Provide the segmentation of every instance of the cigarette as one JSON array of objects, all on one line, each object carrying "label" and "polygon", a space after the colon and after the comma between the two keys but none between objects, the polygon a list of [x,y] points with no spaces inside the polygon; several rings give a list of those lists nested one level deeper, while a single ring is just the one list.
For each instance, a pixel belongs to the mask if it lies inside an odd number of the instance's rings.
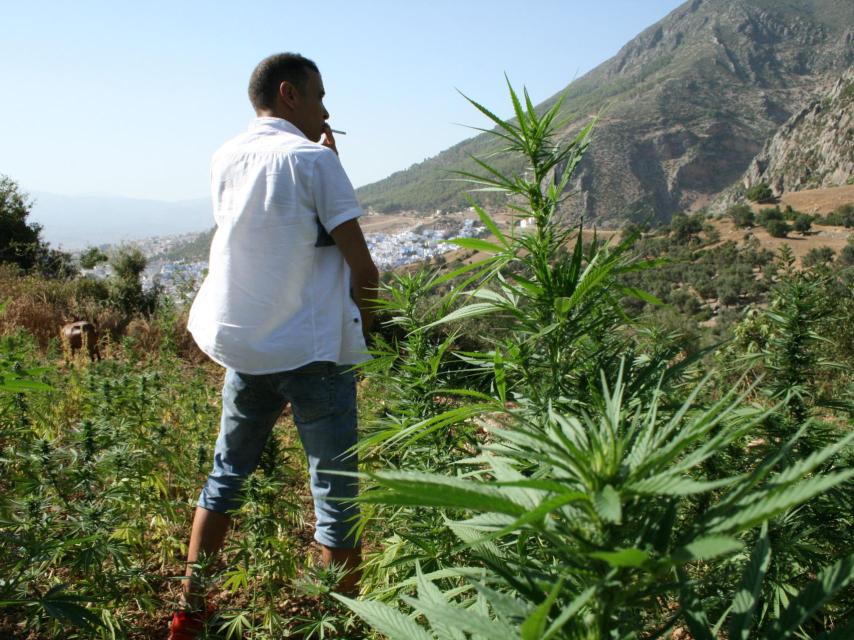
[{"label": "cigarette", "polygon": [[330,130],[332,133],[337,134],[346,135],[346,132],[344,131],[330,128]]}]

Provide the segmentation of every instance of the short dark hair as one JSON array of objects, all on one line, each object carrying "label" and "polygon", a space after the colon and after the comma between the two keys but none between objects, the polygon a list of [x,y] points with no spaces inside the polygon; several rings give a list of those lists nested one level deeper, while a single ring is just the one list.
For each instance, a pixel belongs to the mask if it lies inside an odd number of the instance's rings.
[{"label": "short dark hair", "polygon": [[308,77],[307,69],[320,73],[317,65],[311,60],[296,53],[281,53],[272,55],[262,60],[255,68],[250,78],[248,89],[249,99],[256,111],[263,109],[270,109],[274,108],[279,87],[283,81],[291,82],[302,94]]}]

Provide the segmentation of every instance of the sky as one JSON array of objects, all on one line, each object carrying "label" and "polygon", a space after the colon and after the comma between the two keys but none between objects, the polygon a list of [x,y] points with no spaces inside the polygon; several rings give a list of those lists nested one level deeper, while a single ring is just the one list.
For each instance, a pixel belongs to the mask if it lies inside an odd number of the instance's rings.
[{"label": "sky", "polygon": [[254,65],[269,54],[292,50],[315,60],[322,73],[331,125],[348,133],[336,139],[343,164],[356,188],[422,161],[475,133],[461,125],[486,126],[486,121],[458,92],[462,92],[503,116],[511,112],[504,74],[517,86],[526,86],[537,104],[618,52],[627,41],[683,3],[679,0],[543,0],[533,3],[492,0],[328,1],[321,3],[278,1],[55,1],[3,3],[3,37],[0,41],[0,173],[11,177],[25,190],[71,195],[104,195],[172,201],[208,197],[209,157],[224,141],[246,129],[254,115],[245,90]]}]

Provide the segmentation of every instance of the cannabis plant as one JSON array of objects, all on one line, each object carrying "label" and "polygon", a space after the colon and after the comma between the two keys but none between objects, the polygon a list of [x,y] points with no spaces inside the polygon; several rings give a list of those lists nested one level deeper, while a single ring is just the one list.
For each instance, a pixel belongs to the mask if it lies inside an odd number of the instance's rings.
[{"label": "cannabis plant", "polygon": [[[815,615],[854,579],[854,556],[836,553],[825,570],[804,559],[813,577],[788,584],[789,598],[771,601],[766,580],[792,557],[779,534],[801,506],[850,485],[854,470],[840,463],[854,435],[837,427],[829,443],[803,457],[797,447],[810,425],[800,420],[794,432],[753,454],[756,432],[781,411],[779,404],[750,403],[757,396],[755,383],[737,384],[726,394],[708,387],[708,380],[688,385],[682,376],[691,361],[671,362],[672,350],[645,351],[619,301],[631,296],[657,304],[656,298],[621,283],[624,275],[653,265],[630,256],[631,237],[613,247],[592,237],[586,247],[581,229],[565,224],[562,206],[574,170],[590,140],[591,124],[564,145],[556,137],[561,101],[539,114],[525,91],[524,104],[510,86],[515,122],[505,122],[476,102],[471,103],[497,125],[491,133],[528,164],[525,174],[505,175],[482,159],[473,159],[483,172],[462,174],[480,188],[506,192],[510,208],[536,223],[530,233],[505,233],[481,207],[474,207],[494,238],[456,239],[457,246],[488,253],[489,258],[449,273],[448,312],[426,324],[409,323],[407,336],[483,316],[503,330],[496,336],[479,336],[492,348],[451,353],[490,383],[488,389],[437,389],[458,402],[452,409],[417,419],[362,446],[402,451],[421,439],[477,426],[469,455],[407,469],[404,456],[386,455],[392,469],[367,471],[362,503],[382,511],[387,528],[402,530],[405,543],[390,538],[395,581],[376,594],[388,602],[340,599],[377,630],[393,639],[540,638],[658,638],[678,629],[697,638],[713,638],[726,629],[729,637],[785,638],[822,628],[830,639],[844,637],[846,626]],[[431,537],[425,540],[412,522],[429,521]],[[740,451],[747,463],[732,466]]]}]

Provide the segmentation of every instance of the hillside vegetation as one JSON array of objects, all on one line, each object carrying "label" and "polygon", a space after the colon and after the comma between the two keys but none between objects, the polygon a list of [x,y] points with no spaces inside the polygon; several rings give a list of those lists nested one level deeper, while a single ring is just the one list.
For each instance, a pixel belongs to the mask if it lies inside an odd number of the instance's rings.
[{"label": "hillside vegetation", "polygon": [[[655,233],[632,227],[606,241],[561,221],[560,202],[591,141],[590,129],[559,145],[552,133],[561,104],[544,113],[524,109],[513,92],[516,123],[494,122],[528,172],[518,180],[487,164],[464,178],[505,191],[521,217],[535,220],[527,233],[505,233],[482,206],[476,212],[493,237],[456,239],[456,247],[483,259],[387,275],[379,291],[380,329],[373,339],[374,359],[360,369],[362,516],[366,553],[361,597],[354,600],[334,593],[338,572],[319,569],[312,557],[304,465],[290,417],[284,415],[247,490],[221,565],[209,566],[209,638],[544,639],[737,638],[848,638],[854,630],[854,466],[854,380],[854,250],[818,255],[799,266],[789,250],[769,253],[750,237],[731,243],[701,217],[680,215]],[[117,262],[120,279],[103,291],[75,276],[46,278],[36,263],[7,265],[0,274],[3,320],[0,347],[0,634],[9,638],[149,638],[163,636],[182,570],[191,511],[208,467],[217,429],[221,372],[194,352],[184,328],[184,311],[158,296],[133,307],[133,277],[141,261],[127,254]],[[101,362],[71,356],[52,337],[58,318],[82,310],[114,314]],[[730,212],[739,226],[784,224],[799,213],[766,207],[752,223],[742,208]],[[26,227],[25,206],[15,209],[16,220]]]},{"label": "hillside vegetation", "polygon": [[[854,50],[850,46],[854,6],[845,0],[822,0],[773,2],[769,0],[691,0],[634,38],[618,54],[568,86],[561,114],[569,120],[554,128],[555,139],[567,141],[597,115],[596,142],[569,185],[578,195],[566,204],[566,213],[576,219],[583,216],[586,221],[668,221],[673,213],[699,208],[740,178],[765,142],[816,93],[823,91],[828,78],[835,80],[854,63]],[[361,202],[380,211],[455,209],[467,206],[464,183],[450,180],[451,170],[471,168],[470,156],[489,157],[499,171],[520,173],[524,166],[511,153],[495,157],[502,144],[486,133],[454,146],[436,156],[359,190]],[[540,112],[556,103],[557,95],[537,106]],[[480,199],[487,204],[500,204],[501,195]]]}]

